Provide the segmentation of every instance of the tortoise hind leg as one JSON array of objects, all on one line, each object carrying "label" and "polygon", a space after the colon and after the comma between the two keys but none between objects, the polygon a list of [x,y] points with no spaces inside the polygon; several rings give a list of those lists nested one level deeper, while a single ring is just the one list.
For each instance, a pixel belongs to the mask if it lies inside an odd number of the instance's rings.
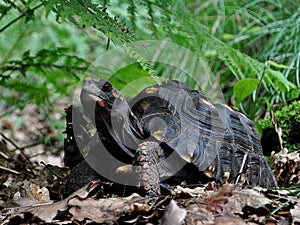
[{"label": "tortoise hind leg", "polygon": [[142,195],[155,196],[160,195],[160,185],[158,165],[158,154],[160,147],[158,143],[149,141],[141,143],[136,151],[133,163],[133,174],[136,180],[137,180],[137,184],[138,192]]}]

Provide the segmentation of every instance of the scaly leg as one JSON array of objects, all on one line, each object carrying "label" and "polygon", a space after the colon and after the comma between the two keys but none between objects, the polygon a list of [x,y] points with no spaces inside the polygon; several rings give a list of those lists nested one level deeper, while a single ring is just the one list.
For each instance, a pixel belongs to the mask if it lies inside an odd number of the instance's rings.
[{"label": "scaly leg", "polygon": [[133,163],[133,174],[137,180],[137,184],[138,190],[142,195],[155,196],[160,195],[160,185],[158,165],[158,152],[160,151],[160,147],[158,143],[149,141],[147,141],[140,144],[136,152]]}]

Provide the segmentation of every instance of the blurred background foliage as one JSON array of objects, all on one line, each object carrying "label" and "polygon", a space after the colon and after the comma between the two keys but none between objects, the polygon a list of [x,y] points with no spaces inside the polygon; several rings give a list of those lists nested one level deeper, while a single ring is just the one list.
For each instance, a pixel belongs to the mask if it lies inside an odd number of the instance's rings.
[{"label": "blurred background foliage", "polygon": [[[187,48],[198,55],[218,81],[223,92],[226,103],[235,109],[241,111],[254,120],[264,118],[273,105],[283,106],[300,95],[300,78],[299,70],[300,52],[300,9],[298,0],[257,0],[253,1],[211,0],[188,0],[180,1],[170,0],[166,1],[154,0],[139,1],[129,0],[41,0],[0,0],[0,119],[7,117],[16,109],[20,109],[29,104],[36,104],[47,115],[57,109],[62,115],[64,110],[53,107],[59,102],[71,103],[74,90],[84,76],[84,73],[98,56],[121,45],[125,46],[137,40],[165,40]],[[137,54],[128,46],[127,50],[139,63],[124,68],[111,77],[111,81],[120,89],[130,82],[143,78],[144,85],[153,83],[153,74],[170,79],[179,79],[186,82],[192,88],[198,88],[195,82],[183,72],[159,63],[152,65]],[[59,129],[63,126],[64,121],[51,120],[53,127]],[[129,96],[135,94],[132,88],[127,88]],[[102,73],[96,69],[95,73]]]}]

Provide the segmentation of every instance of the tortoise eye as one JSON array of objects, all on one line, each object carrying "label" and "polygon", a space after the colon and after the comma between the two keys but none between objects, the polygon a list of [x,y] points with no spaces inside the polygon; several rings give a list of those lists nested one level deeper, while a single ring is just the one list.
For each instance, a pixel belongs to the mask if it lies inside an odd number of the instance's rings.
[{"label": "tortoise eye", "polygon": [[108,82],[107,82],[102,86],[101,90],[105,92],[108,92],[112,90],[112,85]]}]

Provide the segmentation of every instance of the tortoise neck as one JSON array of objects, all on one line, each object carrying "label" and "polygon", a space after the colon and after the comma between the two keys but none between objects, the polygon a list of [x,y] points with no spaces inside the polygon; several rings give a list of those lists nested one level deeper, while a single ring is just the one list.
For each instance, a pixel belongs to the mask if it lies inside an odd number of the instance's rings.
[{"label": "tortoise neck", "polygon": [[137,118],[132,112],[127,102],[123,101],[121,104],[117,104],[109,111],[105,111],[98,109],[102,111],[95,113],[100,116],[98,120],[96,115],[96,127],[98,131],[103,136],[108,136],[116,141],[116,142],[122,149],[126,148],[130,150],[135,150],[137,147],[140,141],[144,136],[139,120]]}]

